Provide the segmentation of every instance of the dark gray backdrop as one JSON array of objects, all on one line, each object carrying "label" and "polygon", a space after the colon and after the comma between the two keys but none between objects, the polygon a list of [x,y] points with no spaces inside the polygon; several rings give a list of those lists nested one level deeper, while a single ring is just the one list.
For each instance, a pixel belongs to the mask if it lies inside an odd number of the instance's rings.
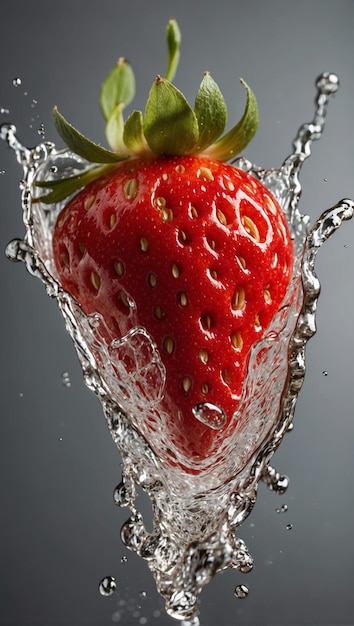
[{"label": "dark gray backdrop", "polygon": [[[312,119],[315,78],[323,71],[338,72],[342,86],[330,106],[326,133],[303,170],[302,210],[314,218],[342,197],[354,197],[353,156],[354,46],[353,42],[354,4],[351,0],[185,1],[64,0],[57,2],[14,0],[1,5],[0,82],[0,121],[16,123],[21,139],[30,146],[37,142],[42,124],[48,140],[57,140],[49,117],[53,104],[95,141],[103,141],[103,125],[96,100],[101,81],[118,57],[124,55],[133,63],[139,88],[134,105],[141,109],[153,78],[165,70],[164,30],[169,17],[177,17],[183,33],[182,58],[176,81],[191,101],[204,70],[209,69],[225,94],[231,117],[240,115],[245,97],[236,77],[243,75],[257,93],[262,118],[258,135],[247,151],[247,157],[265,167],[278,166],[291,149],[291,141],[300,123]],[[106,626],[110,624],[170,624],[146,565],[123,548],[118,532],[126,514],[114,506],[111,494],[120,477],[120,458],[112,442],[96,399],[83,385],[78,362],[55,304],[48,299],[40,282],[29,277],[23,266],[9,263],[1,253],[1,489],[0,626]],[[277,452],[273,464],[291,477],[290,487],[284,497],[276,497],[261,486],[256,509],[240,531],[255,557],[255,571],[246,576],[231,571],[218,576],[202,594],[202,626],[249,625],[354,625],[353,474],[354,421],[353,416],[354,223],[347,223],[320,252],[316,268],[322,283],[317,335],[308,345],[307,378],[297,408],[295,428]],[[10,239],[23,235],[18,187],[22,172],[5,145],[0,145],[1,249]],[[117,578],[117,592],[105,599],[96,591],[99,580],[109,573]],[[248,600],[237,600],[233,595],[235,584],[246,583],[250,590]],[[62,373],[68,372],[72,386],[63,386]],[[16,87],[11,83],[16,77],[23,81]],[[288,512],[275,512],[285,503]]]}]

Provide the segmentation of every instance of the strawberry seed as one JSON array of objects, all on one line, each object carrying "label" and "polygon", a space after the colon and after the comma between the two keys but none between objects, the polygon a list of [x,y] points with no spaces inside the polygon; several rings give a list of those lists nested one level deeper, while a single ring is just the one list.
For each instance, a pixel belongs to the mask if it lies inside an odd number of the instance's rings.
[{"label": "strawberry seed", "polygon": [[96,196],[92,194],[93,195],[89,195],[85,200],[84,204],[84,208],[87,210],[89,210],[93,204],[95,200]]},{"label": "strawberry seed", "polygon": [[147,239],[144,237],[143,236],[140,240],[140,247],[142,252],[147,252],[148,250],[149,245]]},{"label": "strawberry seed", "polygon": [[237,351],[241,351],[243,346],[243,341],[241,333],[238,330],[230,335],[230,337],[232,345]]},{"label": "strawberry seed", "polygon": [[247,216],[243,216],[241,220],[244,227],[246,231],[257,243],[260,242],[260,236],[259,231],[255,223],[251,218]]},{"label": "strawberry seed", "polygon": [[160,212],[160,219],[164,222],[172,222],[173,220],[174,215],[172,210],[168,208],[163,208]]},{"label": "strawberry seed", "polygon": [[90,275],[90,280],[92,285],[96,291],[98,291],[100,287],[100,280],[99,276],[96,272],[92,271]]},{"label": "strawberry seed", "polygon": [[154,273],[150,273],[148,277],[148,283],[151,288],[155,288],[157,283],[157,278],[155,274]]},{"label": "strawberry seed", "polygon": [[191,388],[192,382],[191,378],[189,376],[185,376],[182,381],[182,386],[185,393],[187,394]]},{"label": "strawberry seed", "polygon": [[60,254],[60,259],[63,265],[67,268],[69,268],[70,267],[69,256],[67,251],[65,251]]},{"label": "strawberry seed", "polygon": [[231,306],[233,310],[243,310],[245,307],[246,303],[245,292],[243,287],[237,287],[235,291],[232,298],[231,302]]},{"label": "strawberry seed", "polygon": [[174,278],[178,278],[180,275],[180,269],[177,263],[173,263],[171,269],[172,275]]},{"label": "strawberry seed", "polygon": [[200,318],[200,322],[203,329],[206,330],[210,330],[212,326],[212,320],[211,316],[207,313],[204,313]]},{"label": "strawberry seed", "polygon": [[174,349],[174,340],[170,337],[166,337],[163,343],[164,350],[165,350],[167,354],[171,355]]},{"label": "strawberry seed", "polygon": [[177,299],[181,307],[183,307],[187,306],[188,302],[187,294],[183,291],[182,291],[177,294]]},{"label": "strawberry seed", "polygon": [[162,307],[158,305],[158,306],[155,307],[154,311],[154,315],[156,319],[160,320],[165,316],[165,312],[163,311]]},{"label": "strawberry seed", "polygon": [[202,363],[206,364],[208,362],[209,356],[208,351],[205,349],[201,349],[199,352],[199,359],[200,359]]},{"label": "strawberry seed", "polygon": [[114,264],[114,270],[116,274],[120,277],[124,276],[125,270],[123,262],[119,261],[115,261]]},{"label": "strawberry seed", "polygon": [[127,180],[126,180],[123,186],[123,191],[126,199],[128,200],[132,200],[136,197],[138,190],[138,183],[136,178],[132,178]]}]

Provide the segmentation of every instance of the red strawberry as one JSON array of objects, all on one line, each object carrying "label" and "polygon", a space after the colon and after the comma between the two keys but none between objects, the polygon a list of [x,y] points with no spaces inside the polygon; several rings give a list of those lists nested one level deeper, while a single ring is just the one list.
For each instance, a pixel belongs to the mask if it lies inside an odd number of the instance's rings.
[{"label": "red strawberry", "polygon": [[[122,59],[102,87],[101,105],[107,120],[107,136],[115,152],[107,151],[85,139],[55,111],[55,120],[59,131],[73,150],[92,161],[106,165],[89,169],[77,179],[47,183],[53,189],[44,200],[52,202],[85,185],[60,213],[53,234],[54,259],[63,288],[75,296],[86,313],[99,312],[115,337],[121,337],[134,327],[143,326],[155,342],[166,372],[165,394],[161,406],[168,416],[165,428],[167,448],[172,444],[186,457],[198,462],[214,453],[231,421],[240,397],[251,347],[264,334],[285,295],[292,271],[293,251],[288,228],[280,207],[265,187],[251,176],[223,162],[246,144],[255,132],[257,113],[254,97],[249,88],[246,110],[240,123],[217,142],[226,122],[226,109],[221,93],[208,73],[204,78],[193,110],[169,80],[158,77],[153,86],[147,103],[144,123],[141,112],[134,112],[123,126],[122,111],[133,95],[133,78],[128,64]],[[179,32],[175,21],[168,26],[169,46],[169,79],[174,72]]]}]

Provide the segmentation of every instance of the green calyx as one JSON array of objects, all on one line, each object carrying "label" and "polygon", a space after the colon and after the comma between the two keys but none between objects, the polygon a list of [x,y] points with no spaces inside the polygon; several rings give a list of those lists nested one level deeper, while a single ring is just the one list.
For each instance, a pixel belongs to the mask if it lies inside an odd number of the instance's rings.
[{"label": "green calyx", "polygon": [[134,110],[124,122],[123,112],[135,96],[135,80],[133,72],[126,59],[121,57],[102,85],[100,95],[100,104],[106,125],[106,139],[111,149],[106,149],[88,139],[66,121],[55,106],[53,113],[54,123],[58,132],[70,150],[92,164],[79,176],[56,181],[40,182],[38,186],[52,190],[40,198],[41,202],[52,203],[60,201],[121,162],[136,156],[162,156],[201,155],[221,161],[228,161],[242,151],[253,137],[258,125],[258,108],[254,94],[245,82],[241,80],[246,90],[247,100],[242,118],[231,130],[224,134],[227,120],[227,108],[220,89],[209,73],[205,73],[192,108],[182,93],[172,82],[178,66],[181,35],[176,20],[170,20],[167,27],[167,47],[168,63],[165,77],[157,76],[150,90],[144,113]]}]

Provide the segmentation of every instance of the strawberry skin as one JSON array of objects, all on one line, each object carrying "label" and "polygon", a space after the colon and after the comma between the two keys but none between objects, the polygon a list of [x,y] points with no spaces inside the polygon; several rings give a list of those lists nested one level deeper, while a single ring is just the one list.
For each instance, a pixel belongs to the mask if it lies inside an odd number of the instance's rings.
[{"label": "strawberry skin", "polygon": [[[100,312],[114,337],[120,338],[137,325],[145,327],[155,343],[166,371],[165,392],[161,407],[169,417],[166,423],[166,448],[173,444],[185,458],[199,461],[207,458],[215,452],[226,430],[234,425],[233,417],[242,391],[251,347],[263,335],[282,302],[292,275],[293,249],[288,228],[281,209],[268,190],[256,179],[232,166],[205,156],[133,157],[90,183],[67,204],[58,217],[53,235],[54,259],[62,286],[76,298],[86,313]],[[217,406],[215,424],[209,425],[199,418],[196,409],[201,402]]]}]

